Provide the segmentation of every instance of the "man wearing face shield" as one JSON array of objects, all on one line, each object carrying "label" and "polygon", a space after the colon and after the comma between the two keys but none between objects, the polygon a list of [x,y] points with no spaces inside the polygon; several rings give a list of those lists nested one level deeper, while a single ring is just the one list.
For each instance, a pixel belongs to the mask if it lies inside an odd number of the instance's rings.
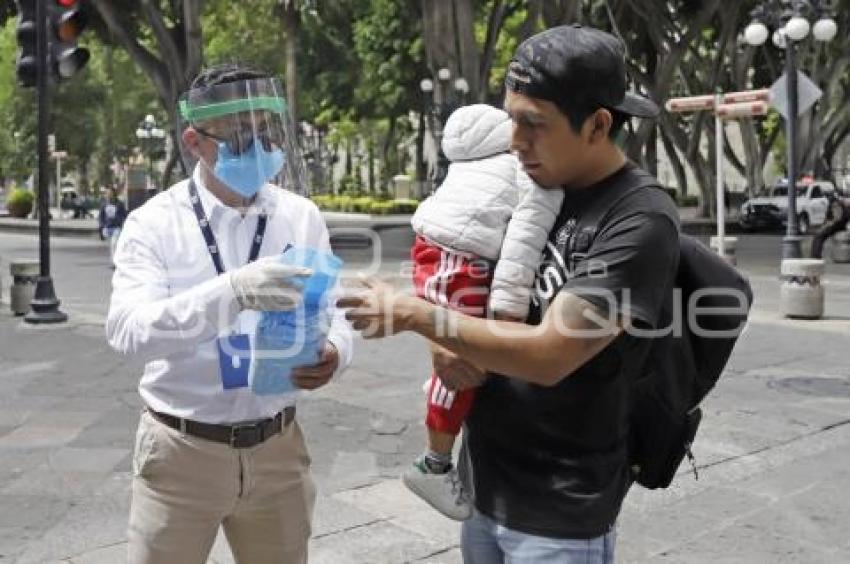
[{"label": "man wearing face shield", "polygon": [[[310,459],[294,410],[299,391],[260,395],[249,386],[252,332],[261,311],[287,311],[300,306],[303,279],[311,270],[281,263],[278,255],[291,246],[329,250],[328,232],[318,208],[304,197],[303,167],[279,82],[262,73],[233,65],[203,71],[178,103],[184,124],[181,149],[193,175],[148,201],[127,218],[115,256],[116,268],[106,330],[111,346],[147,361],[139,388],[145,406],[138,429],[133,459],[132,501],[128,534],[130,564],[205,563],[219,528],[223,529],[238,563],[306,563],[315,490],[309,471]],[[327,341],[315,365],[292,370],[295,387],[310,390],[324,385],[351,361],[351,333],[342,316],[331,306]]]}]

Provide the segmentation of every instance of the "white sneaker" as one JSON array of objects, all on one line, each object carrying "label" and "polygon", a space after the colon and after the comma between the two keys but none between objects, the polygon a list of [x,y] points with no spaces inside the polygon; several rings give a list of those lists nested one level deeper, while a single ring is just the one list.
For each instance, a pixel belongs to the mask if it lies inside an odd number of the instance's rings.
[{"label": "white sneaker", "polygon": [[415,463],[403,476],[403,483],[413,492],[442,514],[454,520],[462,521],[470,518],[472,514],[472,505],[461,483],[456,469],[452,468],[445,473],[440,474],[428,472]]}]

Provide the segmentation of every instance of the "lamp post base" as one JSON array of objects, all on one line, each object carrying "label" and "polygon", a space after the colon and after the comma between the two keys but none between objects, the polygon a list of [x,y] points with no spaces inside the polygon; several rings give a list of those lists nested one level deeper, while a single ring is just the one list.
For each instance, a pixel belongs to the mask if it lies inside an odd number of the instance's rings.
[{"label": "lamp post base", "polygon": [[27,323],[36,324],[59,323],[68,321],[68,316],[59,310],[60,301],[56,297],[51,276],[45,277],[41,276],[37,279],[34,297],[30,303],[31,311],[25,315],[24,319]]},{"label": "lamp post base", "polygon": [[787,235],[783,237],[782,244],[782,259],[798,259],[803,258],[802,249],[802,237],[795,235]]}]

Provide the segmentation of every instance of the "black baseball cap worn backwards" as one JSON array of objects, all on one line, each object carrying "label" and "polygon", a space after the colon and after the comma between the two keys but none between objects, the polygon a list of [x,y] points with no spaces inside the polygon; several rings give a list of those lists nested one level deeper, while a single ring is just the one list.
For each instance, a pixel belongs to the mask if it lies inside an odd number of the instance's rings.
[{"label": "black baseball cap worn backwards", "polygon": [[610,34],[596,29],[575,24],[556,27],[541,32],[524,41],[518,48],[509,66],[505,81],[507,89],[532,97],[550,101],[561,107],[575,103],[584,104],[590,107],[603,107],[641,118],[655,118],[659,112],[658,106],[649,99],[627,91],[626,78],[625,49],[622,41]]}]

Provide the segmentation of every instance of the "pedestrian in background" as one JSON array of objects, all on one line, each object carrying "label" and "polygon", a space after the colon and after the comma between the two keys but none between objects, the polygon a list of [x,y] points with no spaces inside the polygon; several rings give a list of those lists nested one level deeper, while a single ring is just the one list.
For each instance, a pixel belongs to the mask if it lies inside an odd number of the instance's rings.
[{"label": "pedestrian in background", "polygon": [[811,245],[811,258],[821,259],[823,252],[823,246],[827,239],[839,232],[845,230],[850,222],[850,201],[846,200],[831,190],[826,194],[829,201],[825,221],[818,230],[813,237]]},{"label": "pedestrian in background", "polygon": [[[293,390],[261,396],[251,387],[252,339],[260,311],[295,310],[302,301],[302,281],[310,269],[281,263],[280,254],[290,246],[329,250],[328,230],[315,204],[290,190],[305,190],[298,143],[280,82],[264,73],[231,64],[202,71],[178,104],[183,123],[182,143],[192,177],[160,193],[129,215],[116,254],[116,270],[106,328],[109,341],[116,350],[147,360],[139,389],[145,408],[139,424],[133,458],[132,499],[128,535],[130,564],[204,564],[221,527],[238,564],[306,564],[316,490],[310,474],[310,457],[295,413],[299,391],[320,388],[351,361],[352,335],[341,313],[330,311],[332,319],[326,343],[315,365],[292,370]],[[285,190],[268,182],[281,177]]]},{"label": "pedestrian in background", "polygon": [[127,216],[127,211],[123,202],[118,198],[117,193],[113,188],[108,188],[101,203],[98,218],[98,225],[101,239],[106,240],[109,244],[110,256],[110,264],[114,267],[114,258],[116,246],[121,232],[122,227]]}]

